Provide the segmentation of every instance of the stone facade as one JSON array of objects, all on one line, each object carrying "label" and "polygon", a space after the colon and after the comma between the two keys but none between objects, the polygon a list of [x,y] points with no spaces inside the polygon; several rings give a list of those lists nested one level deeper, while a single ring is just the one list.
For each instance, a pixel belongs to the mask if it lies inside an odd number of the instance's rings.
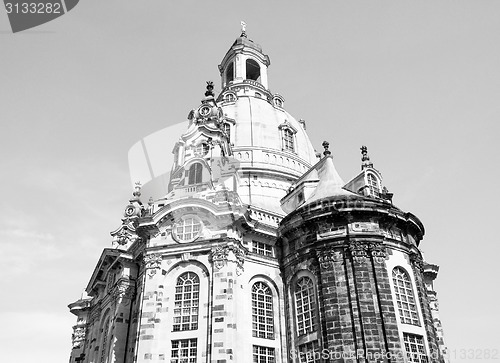
[{"label": "stone facade", "polygon": [[180,137],[173,150],[175,160],[165,195],[144,205],[141,201],[141,186],[137,186],[124,212],[121,225],[112,233],[112,247],[104,250],[86,288],[88,296],[69,305],[70,311],[77,316],[70,361],[94,363],[176,362],[445,362],[446,356],[436,294],[431,282],[437,277],[437,266],[425,263],[418,248],[425,229],[416,216],[402,211],[392,204],[392,195],[382,184],[382,178],[369,159],[367,148],[363,146],[361,173],[345,184],[337,173],[326,142],[323,156],[316,153],[305,131],[305,121],[295,119],[284,109],[284,97],[269,92],[267,71],[270,59],[243,31],[223,58],[220,67],[222,90],[216,98],[210,81],[200,105],[189,113],[187,131]]}]

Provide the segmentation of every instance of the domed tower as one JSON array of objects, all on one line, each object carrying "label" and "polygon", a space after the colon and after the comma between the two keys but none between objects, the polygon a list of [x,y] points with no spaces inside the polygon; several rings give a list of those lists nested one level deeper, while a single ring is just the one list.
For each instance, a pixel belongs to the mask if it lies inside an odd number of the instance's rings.
[{"label": "domed tower", "polygon": [[305,131],[305,123],[297,121],[284,109],[284,98],[269,91],[267,78],[268,56],[243,32],[229,49],[220,66],[223,89],[216,98],[212,82],[207,82],[207,89],[199,105],[190,111],[186,128],[173,147],[173,165],[162,196],[143,205],[140,198],[142,190],[139,184],[124,211],[121,226],[112,232],[112,247],[103,251],[86,290],[89,297],[71,305],[71,310],[79,319],[75,329],[74,348],[71,361],[92,362],[210,362],[286,361],[287,352],[284,314],[285,309],[283,284],[275,246],[279,222],[285,215],[280,206],[280,201],[294,182],[318,160]]},{"label": "domed tower", "polygon": [[225,55],[219,67],[221,78],[222,90],[217,99],[225,118],[225,128],[229,133],[234,156],[240,163],[241,182],[238,192],[244,203],[256,208],[280,216],[284,216],[279,201],[286,193],[291,184],[317,161],[314,149],[305,131],[305,124],[303,120],[298,121],[286,111],[283,97],[270,91],[268,85],[268,68],[270,64],[270,58],[262,52],[262,48],[247,37],[244,30]]},{"label": "domed tower", "polygon": [[292,362],[313,361],[348,362],[357,357],[362,361],[379,362],[444,362],[445,345],[438,335],[441,331],[435,303],[435,293],[427,281],[434,279],[428,271],[437,272],[435,265],[427,265],[418,247],[424,235],[424,227],[418,218],[409,212],[403,212],[392,204],[392,196],[383,185],[381,175],[370,161],[366,147],[362,147],[362,172],[345,185],[335,169],[331,154],[325,141],[324,157],[293,185],[291,192],[282,200],[282,207],[289,213],[280,223],[280,259],[285,287],[288,347],[295,352]]},{"label": "domed tower", "polygon": [[[364,354],[406,348],[426,353],[411,362],[421,362],[438,348],[439,343],[432,319],[438,320],[437,301],[432,282],[437,275],[437,266],[429,265],[422,276],[423,261],[418,246],[425,231],[417,217],[393,207],[390,194],[382,185],[382,176],[373,166],[364,147],[362,172],[345,185],[338,175],[326,143],[323,159],[318,159],[305,130],[305,122],[296,120],[285,110],[283,97],[269,91],[267,71],[271,62],[260,46],[248,39],[244,28],[219,65],[222,89],[216,98],[213,82],[207,82],[206,91],[199,104],[189,112],[187,121],[175,142],[162,150],[172,150],[171,172],[157,175],[146,157],[144,169],[151,172],[150,184],[160,181],[162,194],[143,205],[140,195],[147,189],[138,184],[124,210],[120,226],[112,232],[111,248],[104,249],[86,288],[87,296],[68,306],[78,319],[74,329],[71,362],[89,363],[184,362],[306,362],[346,361],[350,359],[311,356],[325,348],[331,354],[361,350]],[[165,141],[165,132],[153,139]],[[403,362],[403,358],[391,358],[390,362]],[[147,149],[141,140],[137,149]]]}]

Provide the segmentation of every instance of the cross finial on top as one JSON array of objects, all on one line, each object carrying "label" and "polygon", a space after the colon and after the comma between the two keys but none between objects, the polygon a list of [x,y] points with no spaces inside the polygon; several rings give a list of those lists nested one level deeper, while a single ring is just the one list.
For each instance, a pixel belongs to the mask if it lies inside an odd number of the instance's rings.
[{"label": "cross finial on top", "polygon": [[373,163],[371,162],[369,157],[368,154],[367,148],[366,146],[362,146],[361,148],[362,160],[361,158],[362,164],[362,170],[368,167],[373,167]]},{"label": "cross finial on top", "polygon": [[241,26],[241,35],[239,36],[243,37],[246,37],[246,25],[248,25],[244,22],[246,21],[242,21],[240,22]]}]

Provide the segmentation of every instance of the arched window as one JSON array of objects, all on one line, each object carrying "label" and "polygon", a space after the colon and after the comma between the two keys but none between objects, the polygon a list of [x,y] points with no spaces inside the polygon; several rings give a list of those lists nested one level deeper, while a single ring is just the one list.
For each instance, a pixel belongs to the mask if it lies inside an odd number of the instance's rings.
[{"label": "arched window", "polygon": [[225,95],[224,98],[226,102],[234,102],[235,100],[235,95],[231,93],[229,93]]},{"label": "arched window", "polygon": [[187,272],[178,277],[176,287],[174,301],[174,309],[173,314],[174,318],[173,323],[173,331],[177,331],[194,330],[198,329],[199,297],[199,293],[200,285],[198,276],[192,272]]},{"label": "arched window", "polygon": [[370,195],[372,196],[379,197],[380,195],[380,188],[378,178],[376,178],[373,174],[369,173],[367,176],[368,182],[368,186],[370,190]]},{"label": "arched window", "polygon": [[256,282],[252,288],[252,332],[254,337],[270,339],[274,339],[274,323],[273,300],[272,292],[268,285],[262,282]]},{"label": "arched window", "polygon": [[291,129],[287,128],[283,128],[282,132],[283,144],[283,150],[285,151],[289,151],[294,152],[294,133]]},{"label": "arched window", "polygon": [[230,63],[227,68],[226,71],[226,85],[230,82],[234,80],[234,63]]},{"label": "arched window", "polygon": [[246,64],[246,79],[257,81],[261,80],[260,79],[260,67],[258,63],[255,60],[251,59],[247,59]]},{"label": "arched window", "polygon": [[197,184],[202,182],[202,174],[203,168],[201,164],[199,163],[194,163],[190,168],[188,172],[188,185]]},{"label": "arched window", "polygon": [[397,306],[401,322],[405,324],[420,325],[416,303],[413,292],[412,284],[408,274],[402,267],[394,267],[392,274],[393,282]]},{"label": "arched window", "polygon": [[302,277],[297,282],[295,288],[295,300],[296,312],[297,332],[299,336],[313,332],[316,330],[315,316],[316,306],[314,296],[314,288],[313,281],[308,277]]}]

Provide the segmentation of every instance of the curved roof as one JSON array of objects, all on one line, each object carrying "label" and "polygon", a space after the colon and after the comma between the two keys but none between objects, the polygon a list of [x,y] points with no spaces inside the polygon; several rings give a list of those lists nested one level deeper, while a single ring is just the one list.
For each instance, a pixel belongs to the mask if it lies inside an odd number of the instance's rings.
[{"label": "curved roof", "polygon": [[[303,127],[296,119],[283,109],[271,105],[266,99],[260,98],[239,96],[235,103],[223,104],[222,108],[225,116],[236,121],[232,139],[234,146],[234,150],[244,147],[260,148],[281,153],[285,152],[293,158],[297,158],[309,167],[315,164],[317,160],[314,149],[310,140]],[[294,143],[294,152],[283,150],[282,139],[282,128],[285,127],[292,129],[295,134]]]}]

